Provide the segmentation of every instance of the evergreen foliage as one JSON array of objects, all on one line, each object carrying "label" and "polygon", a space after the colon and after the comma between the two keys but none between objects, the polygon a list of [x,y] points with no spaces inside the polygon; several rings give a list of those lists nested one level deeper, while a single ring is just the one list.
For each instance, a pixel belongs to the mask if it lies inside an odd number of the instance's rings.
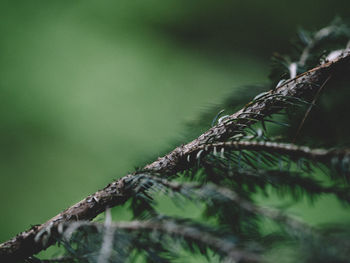
[{"label": "evergreen foliage", "polygon": [[[307,95],[304,99],[265,92],[282,86],[296,76],[342,55],[349,48],[350,28],[337,18],[332,24],[314,33],[300,30],[293,50],[289,56],[274,55],[270,86],[247,87],[245,94],[234,94],[221,105],[204,114],[200,120],[190,127],[187,139],[195,132],[227,121],[226,115],[235,112],[238,108],[258,105],[261,101],[272,100],[273,111],[257,113],[240,113],[236,119],[236,128],[228,138],[220,139],[214,137],[188,152],[183,158],[182,169],[173,173],[144,169],[140,169],[125,180],[126,190],[132,199],[125,208],[132,211],[134,219],[128,222],[113,222],[107,208],[105,223],[84,221],[61,223],[57,231],[50,231],[49,226],[39,233],[37,239],[44,235],[49,239],[55,239],[66,251],[57,259],[40,260],[34,257],[28,258],[25,262],[96,262],[100,263],[115,262],[188,262],[183,256],[184,251],[204,255],[208,262],[276,262],[276,256],[279,262],[350,262],[350,227],[346,225],[312,226],[279,208],[261,206],[257,200],[259,196],[277,195],[282,198],[290,198],[295,202],[305,197],[314,200],[325,195],[335,196],[348,210],[350,202],[350,152],[346,147],[347,137],[345,133],[350,125],[346,121],[348,99],[338,95],[348,93],[344,88],[350,83],[347,76],[331,76],[324,81],[324,85],[318,85],[322,98],[318,98],[319,94]],[[201,219],[190,218],[185,214],[180,214],[175,217],[163,214],[159,211],[157,199],[167,195],[177,204],[192,202],[203,210]],[[335,118],[323,130],[311,124],[319,117],[323,122]],[[266,233],[263,226],[267,221],[274,225],[273,230]],[[248,98],[255,98],[246,105]],[[222,108],[230,110],[223,113]],[[318,109],[310,109],[316,105]]]}]

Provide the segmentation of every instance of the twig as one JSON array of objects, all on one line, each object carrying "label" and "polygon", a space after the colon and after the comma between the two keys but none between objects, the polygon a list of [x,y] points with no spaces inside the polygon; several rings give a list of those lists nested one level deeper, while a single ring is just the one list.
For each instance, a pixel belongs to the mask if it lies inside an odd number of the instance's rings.
[{"label": "twig", "polygon": [[[260,256],[251,252],[246,251],[242,248],[237,247],[237,245],[231,241],[222,237],[217,236],[208,231],[201,228],[200,229],[194,225],[184,224],[183,223],[179,224],[175,219],[166,219],[156,220],[143,221],[138,221],[138,220],[126,222],[115,222],[110,225],[110,229],[114,231],[129,231],[127,232],[152,231],[158,232],[172,236],[177,236],[185,239],[192,240],[212,248],[226,255],[228,262],[257,262],[261,260]],[[74,223],[74,228],[73,232],[82,227],[94,227],[100,231],[104,231],[104,225],[100,223],[94,222],[83,221]],[[62,226],[70,228],[70,224],[67,223]],[[69,239],[72,233],[69,233],[68,239]]]},{"label": "twig", "polygon": [[196,157],[194,158],[199,158],[202,152],[208,153],[210,151],[223,153],[222,149],[240,150],[263,151],[273,153],[284,154],[297,157],[302,159],[302,157],[317,161],[329,160],[335,157],[339,158],[343,158],[350,155],[350,149],[333,149],[329,150],[325,149],[316,149],[310,148],[306,146],[301,146],[289,143],[282,143],[266,141],[229,141],[227,142],[222,142],[206,144],[200,145],[189,154]]},{"label": "twig", "polygon": [[309,57],[311,52],[320,41],[321,40],[327,37],[333,33],[337,27],[333,25],[331,25],[321,29],[315,33],[313,38],[309,43],[304,49],[298,62],[298,64],[302,67],[304,67]]},{"label": "twig", "polygon": [[176,182],[150,175],[140,174],[142,175],[137,175],[135,179],[139,181],[142,185],[142,180],[145,180],[146,184],[150,180],[162,185],[167,188],[174,192],[179,193],[190,199],[194,197],[200,200],[206,201],[214,199],[221,200],[226,200],[235,204],[239,207],[251,213],[265,217],[275,221],[284,223],[291,229],[296,230],[303,230],[303,232],[313,232],[312,228],[304,222],[296,218],[290,216],[278,210],[268,207],[264,207],[256,205],[250,201],[246,199],[240,197],[237,193],[226,187],[218,186],[212,184],[208,184],[204,185],[196,183]]},{"label": "twig", "polygon": [[97,263],[108,263],[113,249],[114,231],[116,230],[112,227],[111,226],[112,222],[112,218],[111,214],[110,209],[106,209],[106,215],[104,231],[104,235],[102,244],[98,259],[97,258]]}]

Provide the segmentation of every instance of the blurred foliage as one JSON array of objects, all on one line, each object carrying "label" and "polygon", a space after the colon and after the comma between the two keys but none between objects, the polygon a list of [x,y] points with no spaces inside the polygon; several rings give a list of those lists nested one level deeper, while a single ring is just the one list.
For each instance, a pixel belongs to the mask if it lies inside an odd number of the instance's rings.
[{"label": "blurred foliage", "polygon": [[0,219],[0,237],[2,241],[33,224],[39,223],[106,184],[114,178],[121,176],[146,159],[148,155],[159,152],[167,146],[170,138],[177,138],[182,131],[181,122],[193,119],[203,106],[217,102],[233,87],[247,82],[250,78],[261,80],[263,75],[255,58],[246,58],[232,54],[230,61],[182,48],[165,37],[150,31],[151,25],[143,22],[130,4],[116,4],[110,1],[103,4],[95,2],[47,1],[1,1],[1,29],[2,39],[0,46],[2,56],[0,68],[1,105],[0,191],[1,199],[5,199],[4,210],[7,216]]}]

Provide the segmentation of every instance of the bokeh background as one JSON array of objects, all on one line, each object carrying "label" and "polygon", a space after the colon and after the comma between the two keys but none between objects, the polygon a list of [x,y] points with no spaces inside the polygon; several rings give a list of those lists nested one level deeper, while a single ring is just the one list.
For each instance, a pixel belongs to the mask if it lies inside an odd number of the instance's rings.
[{"label": "bokeh background", "polygon": [[[247,84],[268,83],[269,59],[274,51],[285,53],[291,48],[289,41],[300,27],[311,30],[326,26],[337,14],[346,19],[350,13],[350,4],[348,0],[243,1],[179,0],[154,1],[70,0],[32,1],[0,0],[0,197],[1,203],[0,230],[0,243],[34,224],[41,223],[88,195],[103,187],[112,180],[141,165],[152,156],[160,155],[170,148],[173,142],[180,139],[185,128],[184,123],[194,121],[201,112],[224,99],[227,95],[235,91],[245,92],[238,87]],[[309,213],[309,209],[303,204],[295,209],[310,222],[324,223],[330,218],[344,220],[350,218],[334,201],[327,199],[317,208],[319,212]],[[327,215],[321,214],[327,208]]]}]

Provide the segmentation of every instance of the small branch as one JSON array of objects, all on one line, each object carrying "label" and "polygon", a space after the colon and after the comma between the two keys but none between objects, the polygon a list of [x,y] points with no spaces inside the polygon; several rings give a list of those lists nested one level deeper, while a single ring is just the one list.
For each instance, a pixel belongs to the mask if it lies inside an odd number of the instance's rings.
[{"label": "small branch", "polygon": [[312,149],[306,146],[299,146],[294,144],[286,143],[281,143],[265,141],[229,141],[227,142],[222,142],[206,144],[200,145],[189,154],[193,156],[199,157],[203,151],[207,153],[210,151],[221,152],[221,149],[241,150],[262,151],[273,153],[283,154],[300,158],[306,158],[317,161],[322,161],[329,160],[335,157],[340,159],[350,155],[350,149],[338,150]]},{"label": "small branch", "polygon": [[180,193],[186,197],[191,199],[194,197],[204,201],[215,199],[225,199],[229,201],[234,203],[241,208],[249,212],[257,215],[264,216],[272,220],[286,224],[290,228],[294,230],[296,229],[305,231],[310,232],[312,231],[310,226],[300,220],[287,215],[284,213],[272,208],[267,207],[263,207],[256,205],[249,201],[241,197],[236,193],[230,189],[225,187],[217,186],[212,184],[208,184],[204,185],[196,183],[189,183],[169,181],[169,180],[155,176],[142,174],[134,177],[142,184],[142,180],[145,180],[147,184],[147,190],[149,186],[148,181],[150,180],[162,185],[167,188],[174,192]]},{"label": "small branch", "polygon": [[[167,155],[144,167],[144,170],[160,173],[166,175],[170,175],[188,168],[191,164],[186,161],[184,157],[203,144],[226,140],[243,127],[250,125],[265,117],[278,111],[281,107],[274,107],[281,104],[281,97],[309,98],[313,96],[321,84],[332,74],[333,78],[344,71],[348,70],[350,63],[350,53],[346,52],[336,59],[304,73],[286,82],[277,88],[266,93],[273,96],[265,96],[257,100],[247,104],[244,108],[229,117],[219,124],[213,127],[188,144],[180,146],[175,149]],[[0,262],[15,262],[26,258],[37,253],[55,243],[55,240],[48,238],[44,234],[48,229],[53,232],[57,232],[58,225],[64,222],[83,220],[91,220],[106,209],[106,207],[113,207],[124,203],[132,196],[132,192],[124,181],[134,174],[130,174],[108,185],[103,189],[91,195],[44,223],[19,234],[7,242],[0,244]],[[253,115],[257,116],[254,119],[248,118]]]},{"label": "small branch", "polygon": [[[203,228],[199,228],[194,225],[178,224],[176,220],[166,219],[161,220],[137,221],[138,220],[127,222],[115,222],[111,224],[109,228],[115,232],[119,230],[134,232],[154,231],[169,235],[170,236],[175,236],[194,241],[205,245],[218,251],[227,256],[230,261],[228,262],[241,262],[242,259],[245,262],[257,262],[262,259],[257,255],[239,248],[232,242],[224,238],[214,235],[209,231],[207,231]],[[104,231],[104,224],[93,222],[82,221],[69,224],[68,222],[63,226],[67,228],[68,234],[64,236],[69,240],[73,233],[82,227],[94,227],[100,231]]]},{"label": "small branch", "polygon": [[104,235],[102,244],[98,259],[97,258],[97,263],[108,263],[113,249],[113,245],[114,237],[113,239],[114,233],[114,229],[115,228],[111,227],[112,222],[112,218],[111,214],[110,209],[106,209],[106,215],[104,231]]},{"label": "small branch", "polygon": [[337,27],[333,25],[331,25],[321,29],[315,33],[313,39],[311,39],[309,43],[305,48],[302,53],[300,58],[297,64],[303,67],[304,67],[310,55],[310,54],[317,44],[323,39],[329,36],[334,32]]}]

